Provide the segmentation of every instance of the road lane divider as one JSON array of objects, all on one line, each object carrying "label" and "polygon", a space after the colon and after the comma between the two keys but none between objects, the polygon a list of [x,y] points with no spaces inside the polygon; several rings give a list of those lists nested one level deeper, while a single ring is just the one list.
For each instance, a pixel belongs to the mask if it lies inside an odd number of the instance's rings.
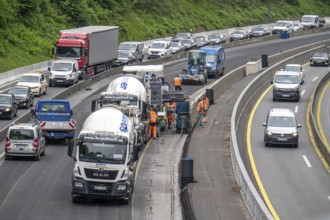
[{"label": "road lane divider", "polygon": [[304,160],[307,165],[307,167],[311,168],[312,167],[306,155],[304,155],[302,156]]},{"label": "road lane divider", "polygon": [[260,103],[265,96],[273,87],[273,85],[271,85],[265,90],[259,98],[256,103],[253,107],[251,111],[251,113],[248,120],[247,131],[246,137],[247,149],[249,159],[253,173],[254,176],[262,196],[267,206],[274,218],[274,219],[278,220],[280,219],[273,206],[270,200],[264,187],[260,177],[258,171],[253,155],[251,143],[251,138],[252,122],[256,111]]},{"label": "road lane divider", "polygon": [[299,107],[297,106],[295,106],[295,113],[299,113],[298,112]]}]

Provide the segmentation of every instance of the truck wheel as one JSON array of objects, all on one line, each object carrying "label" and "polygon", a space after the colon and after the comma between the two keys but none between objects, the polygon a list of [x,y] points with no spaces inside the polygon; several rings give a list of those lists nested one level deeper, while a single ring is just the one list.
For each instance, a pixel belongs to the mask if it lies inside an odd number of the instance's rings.
[{"label": "truck wheel", "polygon": [[77,196],[72,195],[72,203],[80,203],[80,198],[81,197]]}]

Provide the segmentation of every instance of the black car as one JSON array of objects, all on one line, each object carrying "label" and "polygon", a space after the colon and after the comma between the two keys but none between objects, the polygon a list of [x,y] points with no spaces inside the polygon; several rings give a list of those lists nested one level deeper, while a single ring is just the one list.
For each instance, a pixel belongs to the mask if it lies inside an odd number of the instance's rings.
[{"label": "black car", "polygon": [[114,63],[114,67],[116,67],[124,65],[131,64],[136,62],[136,59],[131,52],[127,51],[120,51],[119,49],[118,54],[118,58]]},{"label": "black car", "polygon": [[203,36],[197,36],[196,38],[195,36],[196,44],[197,48],[198,48],[208,45],[209,42],[208,41],[207,37]]},{"label": "black car", "polygon": [[230,36],[230,42],[237,41],[245,39],[248,39],[249,37],[249,33],[245,30],[242,29],[238,29],[234,31]]},{"label": "black car", "polygon": [[30,88],[25,86],[13,86],[15,87],[10,87],[7,92],[9,94],[14,94],[19,107],[28,108],[31,106],[33,106],[34,100],[34,96]]},{"label": "black car", "polygon": [[310,59],[310,66],[323,65],[328,66],[330,65],[329,60],[329,54],[325,52],[316,52]]},{"label": "black car", "polygon": [[208,38],[209,42],[211,45],[223,43],[226,43],[226,39],[224,35],[219,33],[213,33],[209,35]]},{"label": "black car", "polygon": [[18,106],[18,104],[16,100],[15,95],[11,94],[0,94],[0,117],[2,118],[6,118],[13,119],[13,117],[17,116]]},{"label": "black car", "polygon": [[267,29],[267,28],[262,26],[259,26],[255,27],[251,30],[250,35],[251,39],[253,37],[257,37],[269,35],[270,33]]}]

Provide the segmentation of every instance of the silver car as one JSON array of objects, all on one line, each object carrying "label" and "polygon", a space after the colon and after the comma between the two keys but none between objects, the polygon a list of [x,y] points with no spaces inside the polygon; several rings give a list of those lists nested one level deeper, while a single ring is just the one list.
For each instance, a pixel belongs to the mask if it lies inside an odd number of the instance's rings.
[{"label": "silver car", "polygon": [[264,140],[265,146],[269,146],[273,144],[284,145],[290,145],[293,147],[298,147],[298,129],[302,126],[299,124],[297,124],[294,112],[288,108],[271,108],[267,116],[266,123],[263,123],[264,128]]},{"label": "silver car", "polygon": [[19,124],[13,124],[9,127],[5,141],[5,160],[9,160],[12,157],[21,156],[32,157],[39,162],[41,156],[45,156],[45,147],[46,143],[45,139],[42,134],[42,132],[38,124],[34,124],[23,123]]}]

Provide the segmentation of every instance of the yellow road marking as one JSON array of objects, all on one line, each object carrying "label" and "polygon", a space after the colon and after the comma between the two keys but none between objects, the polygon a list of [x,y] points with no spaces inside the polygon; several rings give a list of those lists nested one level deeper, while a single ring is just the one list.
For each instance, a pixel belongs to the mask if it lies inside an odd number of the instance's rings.
[{"label": "yellow road marking", "polygon": [[306,122],[308,131],[312,144],[313,147],[316,153],[320,159],[326,169],[327,169],[328,173],[330,173],[330,169],[328,164],[326,160],[324,158],[321,152],[320,151],[318,146],[316,142],[312,131],[311,124],[309,117],[311,109],[312,101],[312,96],[311,96],[309,101],[306,116]]},{"label": "yellow road marking", "polygon": [[261,193],[264,200],[269,210],[275,219],[278,220],[280,219],[271,203],[265,190],[259,175],[258,172],[254,159],[251,146],[251,133],[252,121],[257,108],[264,97],[270,90],[273,86],[272,84],[260,97],[255,105],[252,110],[248,121],[247,132],[247,149],[250,162],[252,170]]},{"label": "yellow road marking", "polygon": [[135,176],[134,181],[134,186],[136,186],[136,180],[137,178],[135,177],[138,177],[139,171],[144,157],[145,153],[149,147],[150,145],[150,143],[152,139],[149,139],[149,140],[143,150],[138,160],[138,164],[137,164]]}]

